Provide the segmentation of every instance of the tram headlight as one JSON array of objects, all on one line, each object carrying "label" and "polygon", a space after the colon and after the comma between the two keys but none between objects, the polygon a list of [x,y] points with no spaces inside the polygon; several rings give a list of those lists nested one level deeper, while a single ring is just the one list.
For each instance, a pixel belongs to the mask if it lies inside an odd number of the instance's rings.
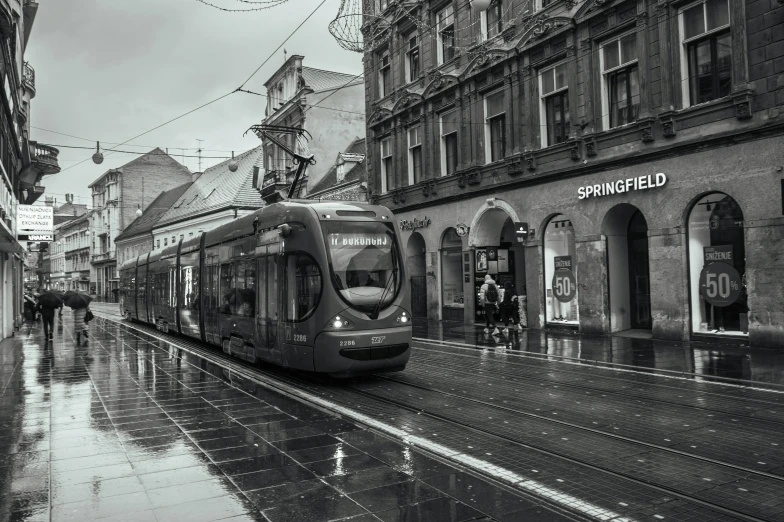
[{"label": "tram headlight", "polygon": [[348,320],[339,316],[337,316],[331,321],[330,325],[334,328],[339,329],[343,328],[347,328],[350,324]]},{"label": "tram headlight", "polygon": [[406,312],[402,312],[402,314],[396,318],[396,322],[398,323],[405,324],[409,322],[410,322],[410,317],[408,316]]}]

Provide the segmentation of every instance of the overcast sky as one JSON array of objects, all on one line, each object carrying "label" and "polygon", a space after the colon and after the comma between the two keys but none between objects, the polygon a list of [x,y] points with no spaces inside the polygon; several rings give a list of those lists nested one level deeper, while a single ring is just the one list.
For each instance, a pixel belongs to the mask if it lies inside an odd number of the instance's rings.
[{"label": "overcast sky", "polygon": [[[110,142],[122,142],[238,87],[315,7],[321,0],[293,0],[263,12],[225,13],[193,0],[41,0],[25,58],[36,70],[36,97],[31,103],[31,139],[43,143],[94,147],[90,142],[47,132],[41,128],[102,142],[102,148],[111,148]],[[203,139],[204,156],[229,156],[232,149],[237,154],[261,143],[254,135],[241,136],[247,128],[263,119],[266,98],[237,92],[226,98],[119,148],[126,150],[148,151],[158,145],[194,171],[198,170],[197,158],[181,158],[179,147],[192,148],[184,154],[196,155],[197,139]],[[328,23],[336,16],[341,0],[328,0],[310,20],[284,45],[289,54],[304,54],[306,66],[356,74],[362,72],[361,55],[340,49],[328,31]],[[89,150],[60,148],[59,159],[62,173],[44,178],[45,194],[63,202],[65,192],[77,194],[77,202],[90,203],[88,185],[110,168],[116,168],[138,156],[107,153],[101,166],[88,162],[73,166],[93,153]],[[244,88],[264,93],[263,84],[285,60],[281,49]],[[211,0],[213,4],[240,9],[255,6],[235,0]],[[206,158],[202,164],[202,170],[223,160]]]}]

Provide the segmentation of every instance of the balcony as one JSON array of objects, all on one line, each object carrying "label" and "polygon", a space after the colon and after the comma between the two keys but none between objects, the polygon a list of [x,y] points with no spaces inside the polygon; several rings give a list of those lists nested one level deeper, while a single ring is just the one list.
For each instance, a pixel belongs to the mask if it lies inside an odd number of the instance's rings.
[{"label": "balcony", "polygon": [[23,68],[23,84],[26,89],[30,91],[30,98],[34,98],[36,93],[35,82],[35,71],[33,67],[28,63],[30,62],[25,62]]},{"label": "balcony", "polygon": [[32,141],[30,141],[31,162],[34,168],[43,175],[56,174],[61,171],[58,161],[59,149]]},{"label": "balcony", "polygon": [[267,172],[263,179],[261,190],[262,199],[268,204],[274,203],[283,199],[281,192],[287,189],[293,179],[294,172],[290,170],[273,170]]},{"label": "balcony", "polygon": [[92,257],[92,264],[100,264],[115,261],[115,252],[105,252],[104,253],[94,254]]}]

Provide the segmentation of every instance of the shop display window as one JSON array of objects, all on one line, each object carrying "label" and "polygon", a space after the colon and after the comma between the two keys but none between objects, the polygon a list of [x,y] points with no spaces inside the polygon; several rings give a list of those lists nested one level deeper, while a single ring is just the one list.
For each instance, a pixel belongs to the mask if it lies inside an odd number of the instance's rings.
[{"label": "shop display window", "polygon": [[698,200],[689,214],[688,227],[690,290],[692,329],[696,333],[743,336],[748,335],[748,308],[745,269],[745,243],[743,213],[737,202],[731,197],[723,193],[712,193]]},{"label": "shop display window", "polygon": [[546,319],[548,323],[558,324],[579,325],[579,317],[577,293],[576,266],[575,235],[571,221],[563,215],[556,215],[551,219],[546,227],[544,237],[544,280],[546,312]]}]

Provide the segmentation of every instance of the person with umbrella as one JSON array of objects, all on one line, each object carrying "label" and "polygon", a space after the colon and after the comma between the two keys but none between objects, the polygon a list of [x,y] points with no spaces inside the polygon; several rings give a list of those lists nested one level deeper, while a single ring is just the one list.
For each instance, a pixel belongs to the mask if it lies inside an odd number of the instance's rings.
[{"label": "person with umbrella", "polygon": [[36,301],[32,294],[28,292],[24,294],[24,304],[25,308],[28,312],[30,320],[35,321],[36,317],[37,302]]},{"label": "person with umbrella", "polygon": [[85,339],[89,338],[87,327],[87,314],[89,310],[89,304],[92,299],[88,294],[81,292],[75,292],[70,295],[67,291],[64,300],[65,304],[73,309],[74,325],[74,330],[77,336],[77,343],[81,342],[81,334],[84,333]]},{"label": "person with umbrella", "polygon": [[55,310],[62,308],[63,304],[59,297],[51,292],[45,292],[39,295],[38,300],[37,309],[41,314],[43,320],[45,339],[50,340],[53,338],[53,331]]}]

